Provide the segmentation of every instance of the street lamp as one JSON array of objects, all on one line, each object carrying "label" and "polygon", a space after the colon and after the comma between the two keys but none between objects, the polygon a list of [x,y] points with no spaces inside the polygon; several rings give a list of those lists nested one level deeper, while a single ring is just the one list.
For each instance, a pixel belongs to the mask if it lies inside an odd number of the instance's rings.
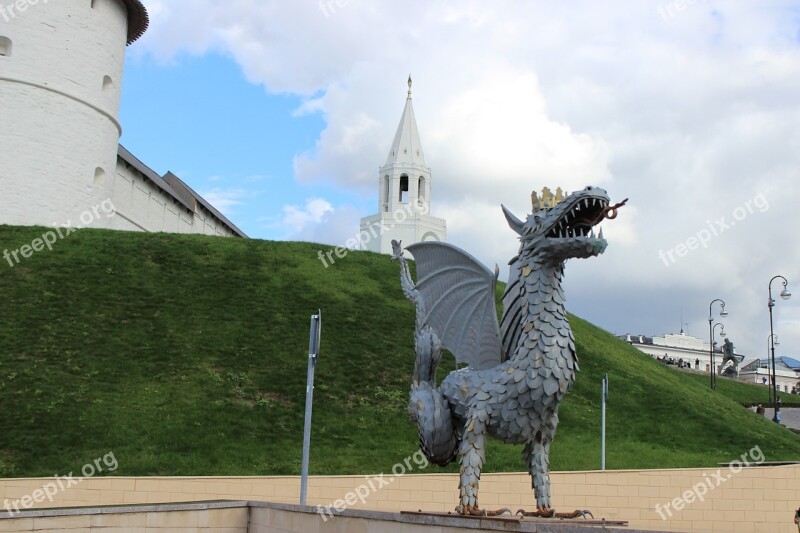
[{"label": "street lamp", "polygon": [[[767,364],[768,375],[771,376],[769,362],[770,364],[770,346],[776,346],[780,345],[777,334],[770,334],[768,338]],[[771,386],[771,377],[770,376],[769,396],[769,403],[772,404],[774,399],[772,398],[773,392]]]},{"label": "street lamp", "polygon": [[712,308],[714,303],[719,302],[721,307],[720,314],[721,317],[726,317],[728,313],[725,310],[725,302],[721,299],[713,299],[709,306],[709,314],[708,318],[709,326],[709,339],[710,345],[709,349],[710,365],[710,386],[712,390],[715,389],[716,380],[715,373],[713,338],[713,321]]},{"label": "street lamp", "polygon": [[[721,338],[726,336],[726,333],[724,329],[724,324],[718,322],[713,325],[712,332],[712,352],[716,345],[715,334],[717,326],[721,326],[719,334]],[[717,376],[716,368],[712,368],[712,372],[714,375],[714,379],[713,388],[716,389],[716,374]]]},{"label": "street lamp", "polygon": [[[775,305],[775,301],[772,297],[771,290],[771,285],[774,280],[780,278],[783,283],[783,289],[779,295],[783,300],[787,300],[791,297],[791,293],[787,289],[788,282],[786,278],[780,275],[775,275],[770,281],[768,285],[768,292],[769,294],[768,305],[770,321],[770,336],[774,335],[773,326],[773,308]],[[778,395],[775,362],[775,343],[771,341],[772,373],[772,381],[771,386],[773,390],[774,410],[773,422],[780,423],[780,399]]]}]

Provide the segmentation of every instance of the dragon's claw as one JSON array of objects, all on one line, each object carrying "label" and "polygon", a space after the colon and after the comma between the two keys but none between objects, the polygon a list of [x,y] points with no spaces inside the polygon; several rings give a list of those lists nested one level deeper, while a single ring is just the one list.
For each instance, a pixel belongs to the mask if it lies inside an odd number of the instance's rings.
[{"label": "dragon's claw", "polygon": [[523,517],[536,517],[549,518],[554,516],[555,510],[549,507],[537,507],[537,510],[533,511],[525,511],[525,509],[519,509],[516,514]]},{"label": "dragon's claw", "polygon": [[535,511],[526,511],[523,509],[519,509],[516,514],[522,517],[558,518],[559,519],[569,519],[589,516],[594,519],[592,512],[588,510],[579,510],[569,513],[556,513],[554,509],[547,507],[540,507]]},{"label": "dragon's claw", "polygon": [[485,516],[489,517],[498,516],[506,513],[511,514],[511,510],[508,508],[504,508],[496,510],[490,510],[480,509],[477,505],[473,506],[468,505],[464,506],[459,506],[455,509],[458,513],[466,516]]}]

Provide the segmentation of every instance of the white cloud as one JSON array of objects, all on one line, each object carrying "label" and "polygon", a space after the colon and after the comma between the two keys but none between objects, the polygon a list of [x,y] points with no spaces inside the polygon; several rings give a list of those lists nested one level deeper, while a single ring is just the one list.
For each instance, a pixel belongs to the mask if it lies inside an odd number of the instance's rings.
[{"label": "white cloud", "polygon": [[299,207],[295,205],[285,205],[282,209],[283,213],[280,219],[275,225],[283,226],[294,234],[301,232],[308,226],[312,224],[317,224],[322,223],[327,213],[333,212],[333,207],[327,200],[320,198],[312,198],[307,200],[304,207]]},{"label": "white cloud", "polygon": [[[243,203],[242,199],[252,194],[252,191],[241,189],[227,189],[216,187],[199,193],[204,199],[226,216],[229,217],[236,212],[236,208]],[[212,178],[211,181],[215,181],[220,178]]]},{"label": "white cloud", "polygon": [[[800,54],[797,17],[791,5],[779,0],[748,3],[698,2],[666,18],[658,13],[658,3],[642,2],[437,2],[378,3],[352,0],[326,16],[316,2],[175,0],[147,2],[154,26],[133,50],[169,61],[183,53],[198,54],[211,50],[229,54],[241,65],[248,78],[272,91],[300,94],[308,98],[295,114],[321,113],[328,124],[313,147],[294,155],[296,179],[306,184],[331,183],[357,200],[372,202],[377,190],[377,167],[384,161],[404,103],[406,74],[414,74],[414,103],[426,158],[433,171],[433,214],[447,218],[450,238],[487,262],[504,264],[517,248],[498,208],[501,201],[523,215],[531,189],[559,185],[569,190],[591,184],[606,187],[614,201],[631,198],[617,220],[603,224],[611,245],[603,257],[568,265],[567,284],[574,309],[614,331],[653,334],[676,328],[682,305],[696,335],[702,336],[708,301],[721,296],[729,300],[729,330],[738,347],[756,353],[764,343],[766,283],[777,272],[800,284],[800,248],[792,246],[800,218],[797,208],[800,161]],[[358,231],[358,207],[331,207],[313,212],[308,206],[283,213],[290,236],[340,244]],[[761,190],[768,191],[769,209],[751,216],[668,267],[657,254],[685,241],[712,221],[731,214]],[[786,322],[786,349],[800,350],[800,329]]]}]

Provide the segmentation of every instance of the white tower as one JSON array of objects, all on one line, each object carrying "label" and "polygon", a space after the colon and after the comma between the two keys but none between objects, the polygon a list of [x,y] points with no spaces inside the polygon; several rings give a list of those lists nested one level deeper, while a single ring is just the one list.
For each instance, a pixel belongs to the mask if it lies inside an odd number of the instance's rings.
[{"label": "white tower", "polygon": [[125,48],[144,33],[148,24],[147,12],[139,0],[57,0],[59,1],[0,2],[0,100],[2,107],[0,126],[0,224],[35,225],[71,224],[80,225],[76,218],[88,208],[111,196],[109,189],[116,168],[118,145],[121,129],[118,116]]},{"label": "white tower", "polygon": [[392,253],[391,240],[402,241],[404,246],[423,241],[444,241],[446,237],[446,224],[445,220],[429,216],[431,199],[431,171],[425,162],[413,109],[411,95],[412,79],[408,77],[408,94],[403,113],[385,164],[379,170],[379,213],[361,219],[360,233],[362,242],[367,250],[383,253]]}]

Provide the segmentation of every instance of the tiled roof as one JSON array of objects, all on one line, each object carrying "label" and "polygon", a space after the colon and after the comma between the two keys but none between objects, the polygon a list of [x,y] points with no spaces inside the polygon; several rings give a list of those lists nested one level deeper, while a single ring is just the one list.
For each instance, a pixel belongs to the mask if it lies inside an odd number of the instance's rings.
[{"label": "tiled roof", "polygon": [[130,45],[145,33],[149,25],[149,16],[143,4],[138,0],[123,0],[128,12],[128,21],[127,44]]},{"label": "tiled roof", "polygon": [[227,226],[239,237],[247,238],[246,234],[197,193],[176,176],[169,172],[162,177],[142,162],[120,144],[118,154],[125,162],[132,166],[162,190],[191,212],[195,211],[197,202]]}]

